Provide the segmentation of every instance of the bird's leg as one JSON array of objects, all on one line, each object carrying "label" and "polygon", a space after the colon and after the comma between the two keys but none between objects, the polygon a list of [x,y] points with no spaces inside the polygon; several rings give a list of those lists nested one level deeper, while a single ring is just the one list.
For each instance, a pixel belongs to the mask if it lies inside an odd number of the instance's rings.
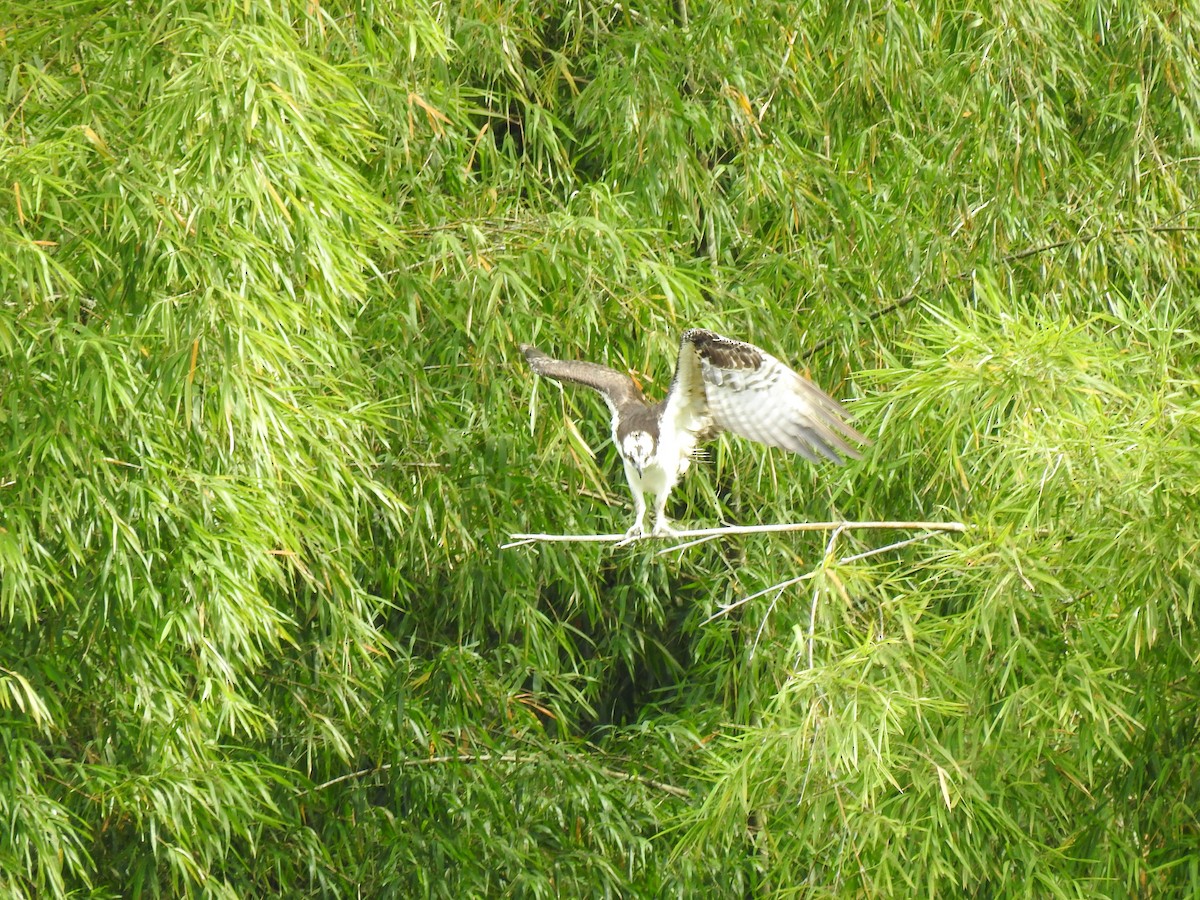
[{"label": "bird's leg", "polygon": [[666,502],[670,492],[670,486],[667,489],[656,495],[655,501],[653,535],[672,535],[677,533],[670,523],[666,516],[665,511]]},{"label": "bird's leg", "polygon": [[623,541],[631,541],[642,537],[645,533],[643,523],[646,509],[644,500],[640,494],[635,494],[635,511],[633,523],[624,535]]},{"label": "bird's leg", "polygon": [[631,463],[625,462],[625,470],[634,504],[634,522],[624,535],[623,541],[629,541],[637,539],[643,536],[645,532],[643,523],[645,518],[646,506],[643,494],[640,475]]}]

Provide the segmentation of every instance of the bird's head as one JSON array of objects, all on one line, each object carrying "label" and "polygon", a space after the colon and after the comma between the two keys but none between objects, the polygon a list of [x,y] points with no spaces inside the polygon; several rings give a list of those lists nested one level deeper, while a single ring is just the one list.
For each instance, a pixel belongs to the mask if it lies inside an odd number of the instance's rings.
[{"label": "bird's head", "polygon": [[640,475],[651,463],[656,453],[656,442],[652,435],[645,431],[632,431],[623,438],[621,447],[623,456],[633,464]]}]

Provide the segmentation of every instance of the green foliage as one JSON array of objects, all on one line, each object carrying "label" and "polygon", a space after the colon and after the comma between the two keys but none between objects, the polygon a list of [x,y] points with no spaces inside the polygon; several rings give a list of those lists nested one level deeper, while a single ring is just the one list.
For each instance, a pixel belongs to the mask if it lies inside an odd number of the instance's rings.
[{"label": "green foliage", "polygon": [[[1192,896],[1200,890],[1194,857],[1200,736],[1193,627],[1200,590],[1200,283],[1191,200],[1200,189],[1200,10],[1189,4],[960,4],[608,3],[0,0],[0,822],[0,891],[10,896],[745,896]],[[665,391],[680,330],[696,324],[759,342],[850,402],[873,445],[862,462],[834,472],[743,443],[721,442],[688,475],[671,512],[687,521],[960,520],[969,531],[870,552],[911,535],[875,532],[730,538],[659,556],[657,546],[497,549],[510,531],[622,531],[630,509],[599,399],[532,378],[515,348],[522,340],[633,371],[653,395]]]}]

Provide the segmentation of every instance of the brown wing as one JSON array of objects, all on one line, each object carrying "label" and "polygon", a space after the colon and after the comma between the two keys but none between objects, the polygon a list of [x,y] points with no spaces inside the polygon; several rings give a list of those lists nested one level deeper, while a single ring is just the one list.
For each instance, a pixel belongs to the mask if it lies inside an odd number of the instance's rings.
[{"label": "brown wing", "polygon": [[642,392],[628,375],[603,365],[582,361],[555,359],[537,348],[527,344],[521,344],[520,348],[533,371],[539,375],[561,381],[577,383],[594,389],[602,394],[615,417],[618,410],[632,403],[644,403]]},{"label": "brown wing", "polygon": [[687,371],[682,359],[685,352],[695,354],[707,401],[708,413],[715,425],[761,443],[795,452],[815,463],[822,456],[839,464],[844,457],[859,458],[860,454],[847,440],[869,445],[870,441],[849,424],[850,414],[846,408],[779,360],[752,344],[736,341],[703,329],[692,329],[684,333],[678,372]]}]

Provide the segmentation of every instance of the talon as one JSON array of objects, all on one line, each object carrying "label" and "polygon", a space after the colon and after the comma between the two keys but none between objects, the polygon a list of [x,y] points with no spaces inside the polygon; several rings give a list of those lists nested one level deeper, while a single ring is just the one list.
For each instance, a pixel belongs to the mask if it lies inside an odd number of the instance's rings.
[{"label": "talon", "polygon": [[653,536],[665,537],[678,535],[679,531],[670,525],[670,523],[664,519],[656,522],[653,531]]},{"label": "talon", "polygon": [[644,530],[641,522],[635,522],[626,532],[620,543],[627,543],[644,537]]}]

